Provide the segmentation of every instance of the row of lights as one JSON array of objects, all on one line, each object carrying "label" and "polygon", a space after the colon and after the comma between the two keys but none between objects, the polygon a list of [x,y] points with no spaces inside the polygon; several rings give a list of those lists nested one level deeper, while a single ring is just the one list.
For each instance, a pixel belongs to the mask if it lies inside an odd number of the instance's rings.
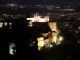
[{"label": "row of lights", "polygon": [[[0,22],[0,28],[2,28],[4,24],[4,26],[7,26],[8,24],[7,22],[2,23],[4,22]],[[12,23],[10,23],[9,22],[9,26],[12,26]]]}]

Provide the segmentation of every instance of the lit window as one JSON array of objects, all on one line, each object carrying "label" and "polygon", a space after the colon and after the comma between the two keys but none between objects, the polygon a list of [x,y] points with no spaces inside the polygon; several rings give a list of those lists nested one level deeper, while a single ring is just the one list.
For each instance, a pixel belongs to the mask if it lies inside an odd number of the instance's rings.
[{"label": "lit window", "polygon": [[9,23],[10,27],[12,24],[13,23]]},{"label": "lit window", "polygon": [[28,26],[31,27],[32,27],[32,21],[29,21]]},{"label": "lit window", "polygon": [[3,24],[1,21],[0,24],[1,29]]},{"label": "lit window", "polygon": [[7,22],[6,23],[5,21],[4,26],[7,26]]}]

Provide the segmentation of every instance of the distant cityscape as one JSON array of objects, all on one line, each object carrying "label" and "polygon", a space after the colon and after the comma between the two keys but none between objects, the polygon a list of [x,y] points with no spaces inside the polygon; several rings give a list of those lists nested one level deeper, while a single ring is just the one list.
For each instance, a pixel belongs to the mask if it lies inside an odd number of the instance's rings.
[{"label": "distant cityscape", "polygon": [[[60,55],[59,56],[60,60],[64,60],[68,60],[67,57],[70,56],[72,60],[73,59],[75,55],[80,53],[80,22],[80,5],[79,7],[75,5],[67,5],[62,6],[43,4],[39,5],[35,5],[19,4],[11,3],[7,3],[5,4],[1,4],[0,7],[0,42],[1,40],[0,45],[1,49],[0,50],[0,56],[6,56],[14,58],[17,56],[24,56],[25,59],[27,55],[28,56],[31,57],[36,60],[46,60],[47,57],[48,59],[49,60],[50,60],[50,57],[54,60],[54,59],[59,60],[59,59],[55,57],[56,54],[56,56]],[[62,59],[60,57],[64,57]],[[49,57],[46,56],[49,55]],[[30,57],[29,60],[31,59]],[[52,58],[53,57],[55,58]]]}]

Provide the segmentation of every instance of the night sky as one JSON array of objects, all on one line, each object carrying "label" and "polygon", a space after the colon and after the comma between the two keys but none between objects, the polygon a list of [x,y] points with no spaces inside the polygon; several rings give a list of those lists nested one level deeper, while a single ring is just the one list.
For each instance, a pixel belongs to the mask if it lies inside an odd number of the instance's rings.
[{"label": "night sky", "polygon": [[63,4],[61,5],[68,4],[75,4],[80,5],[80,0],[0,0],[0,4],[12,2],[16,3],[25,4]]}]

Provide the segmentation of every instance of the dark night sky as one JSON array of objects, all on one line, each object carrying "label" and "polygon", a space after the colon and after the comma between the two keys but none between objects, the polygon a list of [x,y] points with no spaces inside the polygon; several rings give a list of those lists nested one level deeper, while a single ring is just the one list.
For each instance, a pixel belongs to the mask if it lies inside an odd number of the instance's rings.
[{"label": "dark night sky", "polygon": [[13,2],[17,3],[26,4],[63,4],[61,5],[68,4],[72,4],[70,3],[79,5],[80,4],[80,0],[0,0],[0,4],[1,3]]}]

